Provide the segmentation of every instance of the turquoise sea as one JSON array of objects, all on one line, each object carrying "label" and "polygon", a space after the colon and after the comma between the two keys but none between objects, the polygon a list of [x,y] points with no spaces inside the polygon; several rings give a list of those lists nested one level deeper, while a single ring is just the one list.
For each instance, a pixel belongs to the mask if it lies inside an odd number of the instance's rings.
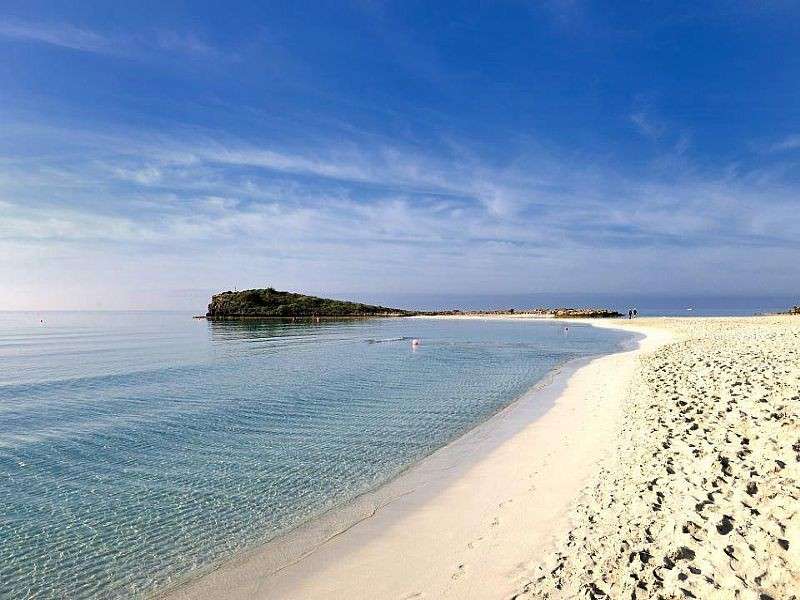
[{"label": "turquoise sea", "polygon": [[[0,598],[102,598],[147,595],[274,537],[382,483],[492,415],[529,389],[550,370],[572,359],[615,351],[632,338],[627,334],[579,325],[515,321],[463,321],[396,319],[291,324],[266,321],[207,322],[183,313],[46,312],[0,314]],[[423,341],[416,350],[410,346],[412,337]]]}]

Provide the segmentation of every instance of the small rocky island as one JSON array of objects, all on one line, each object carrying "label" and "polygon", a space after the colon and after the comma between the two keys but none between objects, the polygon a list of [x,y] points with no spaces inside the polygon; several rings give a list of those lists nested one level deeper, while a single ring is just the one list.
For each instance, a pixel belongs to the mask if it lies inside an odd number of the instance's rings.
[{"label": "small rocky island", "polygon": [[416,311],[324,298],[278,290],[270,288],[236,291],[228,291],[213,295],[205,318],[213,319],[222,318],[260,318],[293,319],[391,317],[422,316],[501,316],[575,318],[598,318],[621,317],[621,313],[612,310],[599,308],[554,308],[510,309],[482,311],[464,311],[458,310],[436,311]]},{"label": "small rocky island", "polygon": [[411,316],[417,312],[324,298],[266,288],[237,291],[228,291],[212,296],[211,302],[208,306],[207,318],[239,318],[246,317],[269,318],[347,318]]}]

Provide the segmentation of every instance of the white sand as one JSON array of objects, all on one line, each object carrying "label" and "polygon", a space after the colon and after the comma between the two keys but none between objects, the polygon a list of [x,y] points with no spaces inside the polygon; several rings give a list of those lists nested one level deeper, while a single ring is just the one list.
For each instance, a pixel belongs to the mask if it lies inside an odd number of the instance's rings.
[{"label": "white sand", "polygon": [[[552,548],[553,536],[568,527],[567,513],[602,455],[613,446],[621,405],[641,352],[649,352],[670,338],[669,331],[636,327],[649,335],[638,350],[603,357],[566,372],[538,392],[538,400],[522,399],[469,434],[430,457],[362,503],[365,516],[347,531],[337,535],[335,521],[314,532],[318,537],[304,557],[293,556],[291,548],[268,547],[173,592],[176,598],[372,598],[504,598],[521,589],[529,580],[544,549]],[[534,421],[543,394],[550,394],[555,405],[542,417]]]},{"label": "white sand", "polygon": [[669,329],[676,337],[675,342],[644,358],[623,408],[623,418],[614,453],[605,460],[572,516],[572,527],[561,536],[559,547],[537,570],[519,598],[675,598],[785,600],[800,598],[800,317],[654,320],[655,325]]}]

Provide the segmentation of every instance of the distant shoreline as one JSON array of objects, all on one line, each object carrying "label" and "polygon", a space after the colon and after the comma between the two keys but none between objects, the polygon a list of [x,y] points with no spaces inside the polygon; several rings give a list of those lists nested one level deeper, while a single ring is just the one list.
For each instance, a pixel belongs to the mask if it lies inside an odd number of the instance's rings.
[{"label": "distant shoreline", "polygon": [[239,320],[243,319],[258,320],[294,321],[366,319],[427,317],[460,318],[518,318],[529,319],[533,318],[544,319],[603,319],[624,318],[623,314],[609,309],[583,308],[540,308],[519,310],[514,309],[502,310],[461,310],[425,311],[406,311],[402,313],[386,313],[358,315],[305,315],[283,316],[244,314],[214,315],[194,315],[193,319],[218,320]]}]

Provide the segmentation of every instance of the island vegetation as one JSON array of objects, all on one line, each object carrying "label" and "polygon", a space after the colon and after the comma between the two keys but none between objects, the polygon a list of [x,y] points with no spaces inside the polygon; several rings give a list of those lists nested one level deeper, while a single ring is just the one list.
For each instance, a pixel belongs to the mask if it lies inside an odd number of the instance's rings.
[{"label": "island vegetation", "polygon": [[278,290],[269,287],[262,289],[254,289],[239,291],[228,291],[212,296],[207,313],[207,318],[244,317],[275,318],[309,318],[322,317],[331,318],[394,316],[409,316],[415,312],[354,302],[330,299]]},{"label": "island vegetation", "polygon": [[602,308],[542,308],[520,309],[509,308],[500,310],[478,311],[449,310],[443,311],[422,311],[408,310],[319,297],[278,290],[271,287],[260,289],[253,289],[238,291],[228,291],[213,295],[205,318],[265,318],[288,319],[393,317],[418,316],[506,316],[572,318],[597,318],[622,316],[619,312]]}]

